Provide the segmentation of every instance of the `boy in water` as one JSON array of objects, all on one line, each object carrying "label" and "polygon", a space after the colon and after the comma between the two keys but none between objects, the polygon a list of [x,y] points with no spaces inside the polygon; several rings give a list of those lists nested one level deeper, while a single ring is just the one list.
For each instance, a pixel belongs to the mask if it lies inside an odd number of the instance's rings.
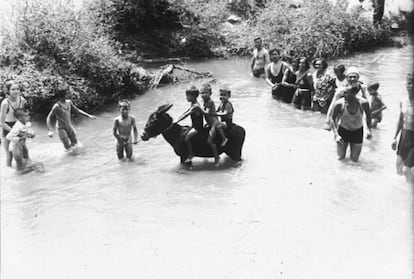
[{"label": "boy in water", "polygon": [[[124,151],[129,161],[132,161],[133,149],[131,144],[137,144],[138,140],[138,131],[136,126],[136,122],[134,116],[129,115],[130,108],[130,104],[127,100],[123,100],[119,102],[119,109],[121,113],[118,117],[116,117],[114,121],[113,134],[117,140],[116,148],[118,159],[121,160],[124,158]],[[131,133],[133,129],[134,140],[131,139]]]},{"label": "boy in water", "polygon": [[185,136],[184,141],[188,150],[188,156],[184,163],[191,163],[192,158],[194,157],[192,149],[191,139],[200,132],[202,131],[203,127],[203,112],[197,100],[199,94],[199,90],[195,86],[191,86],[190,88],[186,90],[186,98],[189,103],[190,101],[190,107],[178,118],[177,123],[189,116],[191,116],[191,120],[192,124],[190,129]]},{"label": "boy in water", "polygon": [[367,88],[368,91],[371,96],[370,111],[371,109],[371,126],[372,128],[376,128],[378,123],[381,122],[382,118],[382,111],[386,109],[387,108],[383,102],[381,97],[378,92],[379,84],[378,82],[374,82],[376,83],[371,83]]},{"label": "boy in water", "polygon": [[219,128],[224,129],[231,128],[231,127],[233,123],[233,116],[234,110],[233,106],[231,102],[229,102],[229,98],[231,97],[231,92],[229,88],[225,87],[221,87],[219,90],[220,94],[220,99],[221,103],[218,108],[217,111],[217,116],[221,116],[221,122],[217,125],[219,125]]},{"label": "boy in water", "polygon": [[68,99],[69,90],[68,86],[64,86],[56,89],[55,97],[59,100],[55,103],[48,115],[46,121],[49,132],[48,133],[48,137],[53,137],[52,118],[56,118],[56,128],[57,128],[59,137],[63,144],[66,151],[72,151],[77,144],[78,143],[76,133],[72,125],[71,120],[71,109],[75,110],[76,112],[85,116],[91,119],[96,119],[96,117],[85,112],[74,105],[72,101]]},{"label": "boy in water", "polygon": [[251,68],[252,74],[256,77],[260,77],[260,76],[265,74],[265,69],[266,65],[270,63],[270,59],[268,51],[264,48],[262,46],[262,41],[260,37],[254,39],[254,41],[255,47],[253,51],[253,55],[251,63]]},{"label": "boy in water", "polygon": [[16,168],[18,171],[22,171],[25,169],[29,159],[28,149],[26,143],[26,138],[34,138],[34,133],[31,127],[29,112],[25,110],[21,109],[15,109],[14,114],[16,121],[6,138],[10,141],[9,151],[11,152],[13,157],[16,162]]},{"label": "boy in water", "polygon": [[207,142],[211,149],[215,158],[215,163],[217,166],[219,162],[219,158],[216,145],[213,142],[217,132],[222,138],[222,142],[221,146],[223,147],[227,143],[227,139],[220,125],[216,125],[220,123],[219,122],[216,111],[214,102],[211,98],[212,90],[210,84],[203,84],[201,91],[201,96],[204,102],[203,104],[204,108],[203,111],[206,121],[209,126],[209,134]]}]

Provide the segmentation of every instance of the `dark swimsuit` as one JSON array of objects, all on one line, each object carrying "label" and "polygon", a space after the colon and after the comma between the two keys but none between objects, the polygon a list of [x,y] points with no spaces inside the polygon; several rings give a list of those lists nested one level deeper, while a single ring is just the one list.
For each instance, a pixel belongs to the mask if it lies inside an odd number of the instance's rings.
[{"label": "dark swimsuit", "polygon": [[297,108],[301,108],[302,105],[305,108],[309,108],[311,105],[311,86],[307,78],[308,74],[307,72],[306,74],[302,76],[298,82],[298,91],[294,98],[293,99],[293,103]]},{"label": "dark swimsuit", "polygon": [[[285,66],[282,62],[281,68],[277,76],[273,75],[272,71],[271,70],[271,66],[268,67],[266,71],[268,76],[273,84],[276,83],[281,83],[283,78],[285,67]],[[284,98],[283,94],[284,90],[283,90],[281,85],[279,85],[276,89],[272,88],[272,95],[277,98]]]},{"label": "dark swimsuit", "polygon": [[[20,101],[18,107],[16,108],[13,107],[11,103],[10,103],[8,99],[7,98],[8,108],[6,113],[9,113],[9,110],[12,109],[14,113],[17,109],[20,109],[24,107],[20,105],[23,103],[21,102],[23,102],[21,98],[19,98]],[[12,128],[16,121],[9,121],[11,122],[6,121],[5,122],[8,126]],[[2,133],[3,137],[6,137],[8,135],[9,131],[6,131],[4,128]]]}]

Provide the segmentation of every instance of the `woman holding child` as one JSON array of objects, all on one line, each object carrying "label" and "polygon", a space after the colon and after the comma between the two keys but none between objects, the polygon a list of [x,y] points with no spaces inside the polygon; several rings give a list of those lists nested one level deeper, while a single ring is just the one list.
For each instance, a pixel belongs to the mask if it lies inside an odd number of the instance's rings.
[{"label": "woman holding child", "polygon": [[10,167],[12,163],[12,155],[9,149],[10,141],[6,137],[16,122],[16,118],[14,115],[15,111],[19,109],[24,109],[27,105],[26,100],[21,96],[21,92],[19,84],[15,81],[10,81],[6,83],[6,85],[8,91],[8,95],[2,102],[0,108],[0,123],[2,127],[2,134],[5,152],[6,152],[6,165]]}]

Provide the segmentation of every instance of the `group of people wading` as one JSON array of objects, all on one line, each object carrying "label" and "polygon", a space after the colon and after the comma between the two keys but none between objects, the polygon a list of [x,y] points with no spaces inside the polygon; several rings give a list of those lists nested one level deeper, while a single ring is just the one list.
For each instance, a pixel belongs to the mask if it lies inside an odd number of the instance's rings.
[{"label": "group of people wading", "polygon": [[[337,147],[338,159],[344,160],[348,145],[350,146],[350,157],[352,161],[358,161],[362,148],[364,133],[364,125],[367,129],[366,134],[367,140],[372,137],[371,128],[376,128],[382,119],[382,111],[387,108],[378,92],[379,82],[370,82],[366,88],[361,81],[357,67],[346,68],[343,64],[334,65],[334,73],[329,73],[327,61],[322,58],[317,58],[311,63],[307,57],[292,58],[288,56],[282,57],[280,50],[275,48],[268,50],[263,47],[261,38],[256,38],[254,42],[255,46],[251,63],[251,72],[254,77],[264,77],[271,90],[272,97],[287,103],[291,103],[298,109],[318,111],[327,116],[324,125],[324,129],[333,131]],[[400,115],[392,148],[397,150],[397,172],[402,175],[404,165],[409,176],[414,178],[414,111],[413,74],[409,73],[407,79],[408,99],[402,101],[400,105]],[[401,131],[401,134],[397,149],[397,138]],[[310,63],[315,71],[310,72]]]}]

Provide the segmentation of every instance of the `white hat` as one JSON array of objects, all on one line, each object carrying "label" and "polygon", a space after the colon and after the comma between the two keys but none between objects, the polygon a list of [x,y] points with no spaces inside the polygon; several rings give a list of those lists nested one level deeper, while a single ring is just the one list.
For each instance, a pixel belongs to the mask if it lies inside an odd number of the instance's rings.
[{"label": "white hat", "polygon": [[357,74],[359,78],[360,74],[359,76],[359,71],[357,67],[352,66],[348,68],[346,75],[347,76],[352,73],[355,74]]}]

